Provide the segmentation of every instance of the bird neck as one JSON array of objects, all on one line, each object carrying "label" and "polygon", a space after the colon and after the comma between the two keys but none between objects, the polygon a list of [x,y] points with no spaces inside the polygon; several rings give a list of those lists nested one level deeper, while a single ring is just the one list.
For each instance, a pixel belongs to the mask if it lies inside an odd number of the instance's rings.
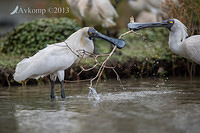
[{"label": "bird neck", "polygon": [[83,37],[82,39],[81,37],[80,44],[80,49],[84,50],[90,53],[93,53],[94,47],[93,41],[91,40],[87,37]]},{"label": "bird neck", "polygon": [[[75,54],[74,54],[76,58],[77,53],[78,54],[83,54],[80,51],[84,50],[88,52],[92,53],[94,49],[94,45],[92,40],[90,40],[87,34],[87,31],[85,34],[85,30],[88,30],[87,26],[86,28],[81,29],[74,33],[66,40],[65,41],[68,45],[70,48]],[[84,57],[85,59],[85,56]]]},{"label": "bird neck", "polygon": [[184,57],[187,58],[187,54],[186,54],[183,42],[185,38],[183,38],[180,32],[182,31],[178,31],[172,32],[171,30],[169,37],[169,48],[170,48],[172,52],[176,54]]}]

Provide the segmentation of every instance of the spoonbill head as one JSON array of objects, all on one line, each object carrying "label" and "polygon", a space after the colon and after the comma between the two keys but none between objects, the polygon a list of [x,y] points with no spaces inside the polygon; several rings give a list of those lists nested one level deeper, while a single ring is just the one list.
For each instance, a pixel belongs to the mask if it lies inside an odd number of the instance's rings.
[{"label": "spoonbill head", "polygon": [[[37,79],[45,76],[50,75],[51,87],[51,98],[55,98],[54,91],[54,85],[57,77],[58,77],[61,83],[61,97],[65,99],[64,84],[64,70],[68,68],[74,63],[79,60],[80,60],[79,55],[81,53],[77,51],[84,50],[91,53],[92,53],[94,49],[94,45],[92,40],[90,39],[97,37],[105,40],[112,43],[114,45],[115,45],[119,48],[123,48],[125,45],[125,41],[121,39],[116,39],[108,37],[100,33],[93,28],[91,27],[86,27],[79,30],[74,33],[63,42],[47,45],[47,47],[41,50],[31,57],[27,58],[24,59],[17,64],[14,75],[14,80],[17,81],[22,81],[27,79],[28,78],[32,78]],[[82,55],[81,55],[84,59],[88,56]]]},{"label": "spoonbill head", "polygon": [[185,38],[188,36],[187,31],[187,27],[181,22],[177,19],[170,19],[162,22],[150,23],[133,23],[133,22],[128,24],[128,28],[134,31],[140,30],[145,28],[158,27],[164,27],[170,30],[169,39],[169,47],[173,53],[174,53],[181,56],[186,58],[191,59],[198,64],[200,64],[200,35],[195,35],[188,38]]}]

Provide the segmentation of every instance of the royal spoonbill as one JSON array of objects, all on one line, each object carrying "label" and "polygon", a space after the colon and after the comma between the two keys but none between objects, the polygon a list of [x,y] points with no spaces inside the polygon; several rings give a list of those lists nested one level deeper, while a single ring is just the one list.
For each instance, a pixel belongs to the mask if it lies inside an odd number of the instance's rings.
[{"label": "royal spoonbill", "polygon": [[191,59],[198,64],[200,64],[200,35],[195,35],[188,38],[185,38],[188,36],[187,31],[187,29],[185,25],[177,19],[170,19],[162,22],[152,23],[135,23],[133,22],[128,24],[128,28],[134,31],[150,27],[164,27],[168,28],[170,32],[169,37],[169,47],[173,53],[179,55],[188,59]]},{"label": "royal spoonbill", "polygon": [[88,25],[92,26],[101,25],[101,26],[106,28],[115,26],[116,24],[113,19],[118,17],[118,13],[117,12],[111,3],[110,0],[66,0],[75,16],[76,16],[80,19],[85,21],[84,22]]},{"label": "royal spoonbill", "polygon": [[86,59],[86,56],[82,54],[83,55],[80,55],[79,49],[80,50],[84,50],[92,53],[94,49],[94,45],[92,40],[91,39],[95,37],[103,39],[110,42],[115,45],[119,48],[123,48],[125,45],[125,41],[121,39],[116,39],[108,37],[96,31],[94,28],[90,27],[86,27],[77,31],[70,36],[63,42],[52,44],[41,50],[31,57],[27,58],[24,59],[17,64],[14,75],[14,80],[20,82],[18,81],[23,81],[27,79],[28,78],[32,78],[37,79],[45,76],[50,75],[51,87],[51,93],[50,97],[55,98],[54,90],[54,86],[57,76],[61,83],[61,97],[65,99],[64,84],[64,70],[70,67],[75,62],[80,60],[81,59],[77,56],[81,56]]}]

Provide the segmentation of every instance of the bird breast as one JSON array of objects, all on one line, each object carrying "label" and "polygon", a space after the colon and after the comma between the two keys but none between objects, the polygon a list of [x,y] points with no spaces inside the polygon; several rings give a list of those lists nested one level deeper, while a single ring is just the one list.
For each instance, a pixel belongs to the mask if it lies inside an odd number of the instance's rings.
[{"label": "bird breast", "polygon": [[194,35],[196,36],[192,36],[186,39],[183,43],[185,46],[185,50],[187,55],[189,59],[191,59],[197,63],[200,64],[200,35]]}]

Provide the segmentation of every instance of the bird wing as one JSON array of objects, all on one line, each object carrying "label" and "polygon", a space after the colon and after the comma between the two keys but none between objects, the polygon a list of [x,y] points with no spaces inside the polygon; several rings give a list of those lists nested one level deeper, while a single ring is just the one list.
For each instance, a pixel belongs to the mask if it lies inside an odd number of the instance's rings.
[{"label": "bird wing", "polygon": [[98,15],[104,20],[103,25],[105,27],[109,27],[114,26],[116,25],[114,21],[113,20],[113,19],[118,17],[118,13],[117,12],[111,3],[110,0],[95,0],[98,11]]},{"label": "bird wing", "polygon": [[113,18],[118,17],[118,14],[113,6],[110,1],[111,0],[95,0],[96,2],[97,8],[99,9],[99,13],[103,16],[106,16],[103,18],[109,17]]},{"label": "bird wing", "polygon": [[73,53],[69,51],[65,44],[61,43],[57,43],[57,44],[48,45],[47,47],[42,50],[41,50],[33,56],[28,58],[23,59],[22,61],[18,63],[16,68],[15,70],[14,79],[17,81],[22,81],[30,77],[31,78],[37,78],[48,75],[49,74],[55,72],[59,70],[64,70],[71,66],[74,62],[74,57]]},{"label": "bird wing", "polygon": [[186,52],[188,57],[197,63],[200,64],[200,35],[194,35],[196,36],[192,36],[188,38],[183,42],[185,46]]}]

